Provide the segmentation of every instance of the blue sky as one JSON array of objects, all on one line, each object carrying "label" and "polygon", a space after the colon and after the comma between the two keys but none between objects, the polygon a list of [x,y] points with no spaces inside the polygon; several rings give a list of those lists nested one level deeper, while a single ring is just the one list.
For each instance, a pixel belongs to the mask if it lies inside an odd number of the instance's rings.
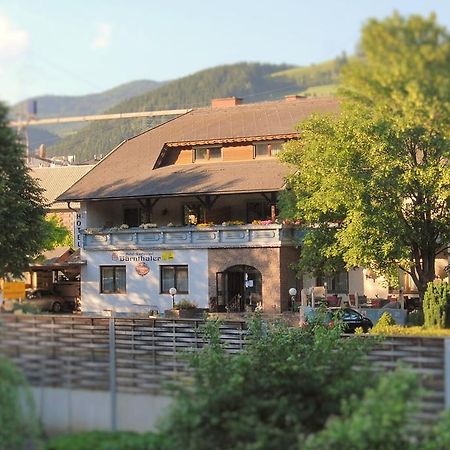
[{"label": "blue sky", "polygon": [[79,0],[71,2],[63,0],[0,0],[0,99],[10,104],[22,99],[45,94],[78,95],[102,91],[126,82],[139,79],[167,80],[177,78],[213,66],[244,61],[305,65],[333,58],[345,51],[349,54],[354,51],[361,27],[369,17],[383,18],[396,10],[403,14],[436,12],[440,23],[450,29],[450,0],[223,0],[219,1],[209,0]]}]

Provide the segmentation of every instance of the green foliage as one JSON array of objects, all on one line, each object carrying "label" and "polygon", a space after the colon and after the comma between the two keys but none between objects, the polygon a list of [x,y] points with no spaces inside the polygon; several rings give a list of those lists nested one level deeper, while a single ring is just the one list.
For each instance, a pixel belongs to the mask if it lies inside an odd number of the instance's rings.
[{"label": "green foliage", "polygon": [[110,432],[94,431],[89,432],[65,435],[51,438],[45,446],[45,450],[162,450],[167,439],[163,436],[156,433],[149,433],[141,434],[130,432]]},{"label": "green foliage", "polygon": [[446,409],[446,411],[442,416],[439,421],[432,429],[426,437],[421,443],[420,450],[446,450],[450,448],[450,411]]},{"label": "green foliage", "polygon": [[45,250],[51,250],[57,247],[73,247],[73,241],[72,236],[70,232],[63,224],[61,219],[57,216],[53,214],[45,218],[45,240],[43,245]]},{"label": "green foliage", "polygon": [[381,327],[396,325],[396,323],[391,313],[387,311],[385,311],[381,316],[374,328],[375,328],[379,325]]},{"label": "green foliage", "polygon": [[409,313],[407,319],[407,325],[410,326],[423,326],[424,324],[424,317],[423,310],[414,310]]},{"label": "green foliage", "polygon": [[190,310],[195,309],[198,307],[197,304],[186,299],[183,299],[174,305],[174,309],[179,310]]},{"label": "green foliage", "polygon": [[[256,318],[249,326],[250,336],[243,352],[232,355],[226,352],[220,341],[218,323],[209,323],[206,329],[209,345],[192,357],[193,378],[177,388],[175,403],[163,426],[164,431],[170,438],[170,449],[198,450],[215,449],[259,449],[264,450],[297,448],[298,436],[302,433],[310,433],[322,429],[328,418],[339,413],[341,399],[356,395],[361,395],[365,386],[371,383],[375,375],[365,370],[362,357],[369,341],[356,338],[340,339],[340,327],[329,329],[323,321],[317,320],[302,328],[290,328],[282,322],[271,325]],[[362,367],[360,372],[348,369],[356,364]]]},{"label": "green foliage", "polygon": [[37,255],[43,247],[46,230],[44,223],[44,202],[41,189],[29,174],[24,159],[24,148],[19,142],[17,134],[7,124],[7,109],[0,103],[0,228],[1,232],[0,239],[0,277],[21,276],[22,272],[27,269],[33,257]]},{"label": "green foliage", "polygon": [[35,415],[33,400],[22,373],[18,371],[12,363],[0,356],[0,448],[6,450],[38,450],[40,441],[40,428]]},{"label": "green foliage", "polygon": [[407,424],[412,424],[412,414],[417,411],[418,388],[417,380],[413,375],[405,371],[396,371],[382,376],[374,388],[368,388],[362,397],[353,396],[349,399],[344,399],[341,416],[330,419],[323,430],[307,438],[298,448],[302,450],[342,450],[346,449],[361,450],[406,450],[415,448],[415,439],[422,436],[422,430],[416,425],[412,433]]},{"label": "green foliage", "polygon": [[427,287],[423,301],[424,323],[426,328],[445,328],[450,326],[450,286],[445,282],[434,283],[430,282]]},{"label": "green foliage", "polygon": [[309,66],[292,68],[272,74],[272,77],[286,77],[295,80],[301,90],[315,89],[320,86],[325,86],[337,83],[339,80],[342,68],[347,62],[347,58],[345,54],[341,54],[343,55],[332,60],[317,64],[313,64]]},{"label": "green foliage", "polygon": [[450,157],[450,81],[448,74],[450,55],[450,34],[437,24],[434,15],[427,18],[412,16],[405,18],[396,14],[384,20],[371,20],[363,29],[360,48],[362,58],[349,60],[342,70],[341,84],[342,108],[339,116],[315,116],[300,125],[301,140],[288,142],[280,159],[296,168],[289,180],[290,190],[283,194],[280,205],[284,219],[301,219],[307,234],[301,257],[301,268],[313,272],[332,270],[340,259],[348,269],[360,266],[369,268],[392,279],[397,276],[399,267],[410,273],[422,298],[427,283],[435,278],[435,257],[450,240],[450,167],[447,162]]}]

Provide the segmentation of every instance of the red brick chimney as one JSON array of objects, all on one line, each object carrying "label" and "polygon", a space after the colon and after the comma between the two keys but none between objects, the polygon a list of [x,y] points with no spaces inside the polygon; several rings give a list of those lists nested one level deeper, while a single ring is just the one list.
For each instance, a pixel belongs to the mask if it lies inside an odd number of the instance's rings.
[{"label": "red brick chimney", "polygon": [[213,99],[211,101],[211,107],[214,108],[219,108],[236,106],[242,104],[243,99],[242,98],[234,97],[229,97],[225,98],[221,98]]},{"label": "red brick chimney", "polygon": [[286,95],[285,97],[285,101],[287,102],[291,102],[307,98],[305,95],[300,95],[294,94],[292,95]]}]

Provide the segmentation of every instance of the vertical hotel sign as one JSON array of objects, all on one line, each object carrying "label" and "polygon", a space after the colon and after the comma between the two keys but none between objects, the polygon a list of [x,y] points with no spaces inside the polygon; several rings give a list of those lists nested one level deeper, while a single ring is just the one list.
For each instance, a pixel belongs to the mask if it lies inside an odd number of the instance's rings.
[{"label": "vertical hotel sign", "polygon": [[74,228],[74,246],[77,248],[82,248],[83,246],[83,236],[81,232],[86,226],[86,217],[85,212],[77,211],[79,212],[73,214],[75,214]]}]

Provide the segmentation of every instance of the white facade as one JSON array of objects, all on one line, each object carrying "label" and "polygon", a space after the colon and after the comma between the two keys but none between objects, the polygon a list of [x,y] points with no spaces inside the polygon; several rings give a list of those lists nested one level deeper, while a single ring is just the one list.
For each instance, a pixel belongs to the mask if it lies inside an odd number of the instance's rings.
[{"label": "white facade", "polygon": [[[161,266],[188,266],[188,293],[176,295],[175,302],[185,299],[196,303],[199,308],[208,308],[208,249],[150,250],[82,251],[82,257],[87,263],[82,269],[81,278],[82,312],[100,312],[114,309],[118,312],[146,312],[157,309],[160,313],[172,307],[172,297],[166,293],[161,293]],[[101,285],[100,274],[102,266],[126,266],[126,293],[101,293]]]}]

